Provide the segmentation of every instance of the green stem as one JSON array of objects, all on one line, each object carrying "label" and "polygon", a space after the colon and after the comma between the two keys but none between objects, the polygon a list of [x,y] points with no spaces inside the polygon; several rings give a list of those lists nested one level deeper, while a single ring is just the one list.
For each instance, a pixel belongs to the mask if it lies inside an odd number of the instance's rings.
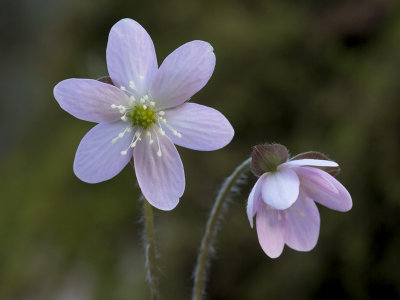
[{"label": "green stem", "polygon": [[151,297],[152,300],[159,300],[158,285],[158,280],[156,262],[155,238],[154,235],[154,226],[152,206],[148,202],[145,198],[144,200],[144,217],[145,221],[144,232],[144,242],[145,258],[147,273],[147,279],[149,284]]},{"label": "green stem", "polygon": [[218,194],[207,223],[205,233],[202,240],[195,270],[194,286],[192,293],[192,300],[201,300],[204,295],[204,290],[206,275],[206,271],[210,253],[213,246],[213,242],[216,235],[218,221],[221,216],[223,209],[223,207],[235,183],[245,171],[247,171],[251,163],[251,158],[248,158],[236,168],[232,174],[226,179]]}]

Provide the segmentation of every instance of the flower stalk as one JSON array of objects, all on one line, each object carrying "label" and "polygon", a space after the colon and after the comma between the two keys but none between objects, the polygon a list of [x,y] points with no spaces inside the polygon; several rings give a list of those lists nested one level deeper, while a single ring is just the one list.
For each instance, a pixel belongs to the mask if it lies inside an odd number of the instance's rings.
[{"label": "flower stalk", "polygon": [[218,222],[222,214],[224,205],[226,202],[235,184],[242,174],[248,170],[251,164],[251,158],[249,158],[241,163],[225,181],[217,196],[217,197],[206,225],[206,230],[201,242],[200,250],[198,256],[194,274],[194,285],[192,293],[192,300],[199,300],[203,299],[205,286],[205,282],[208,262],[210,258],[210,253],[212,250],[218,227]]},{"label": "flower stalk", "polygon": [[144,199],[143,203],[144,205],[144,241],[145,259],[145,263],[147,274],[147,278],[149,285],[151,298],[149,299],[155,300],[159,300],[158,285],[158,279],[156,263],[155,237],[154,232],[154,226],[152,206]]}]

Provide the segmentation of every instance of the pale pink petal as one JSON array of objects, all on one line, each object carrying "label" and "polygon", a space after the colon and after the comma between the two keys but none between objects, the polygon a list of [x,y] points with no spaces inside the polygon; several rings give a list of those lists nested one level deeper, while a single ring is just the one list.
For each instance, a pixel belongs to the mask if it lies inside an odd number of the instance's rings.
[{"label": "pale pink petal", "polygon": [[127,124],[123,122],[116,122],[114,123],[107,123],[99,124],[92,128],[83,138],[77,150],[73,166],[76,176],[87,183],[98,183],[110,179],[119,173],[132,158],[132,150],[128,150],[126,156],[120,153],[128,148],[133,136],[133,131],[129,132],[125,132],[122,138],[118,138],[114,144],[112,141],[127,128]]},{"label": "pale pink petal", "polygon": [[[140,187],[145,198],[155,207],[162,210],[172,210],[178,203],[180,198],[183,194],[185,186],[185,181],[183,165],[175,146],[167,136],[163,136],[158,134],[161,150],[162,157],[157,155],[158,150],[157,142],[150,144],[148,135],[144,135],[141,142],[139,142],[134,150],[134,163],[137,179]],[[153,140],[157,140],[153,131]]]},{"label": "pale pink petal", "polygon": [[61,107],[63,109],[77,118],[87,121],[100,123],[117,121],[121,116],[118,110],[111,108],[111,104],[120,105],[126,105],[129,100],[125,93],[114,86],[96,80],[88,79],[76,79],[74,78],[61,81],[54,88],[54,96]]},{"label": "pale pink petal", "polygon": [[[301,182],[301,190],[305,192],[311,199],[331,209],[339,211],[349,211],[352,207],[352,200],[350,194],[342,184],[329,174],[317,168],[307,167],[303,167],[295,169],[299,175]],[[331,188],[334,187],[334,190]]]},{"label": "pale pink petal", "polygon": [[215,57],[212,46],[208,43],[203,41],[193,41],[183,45],[170,54],[163,62],[152,80],[150,88],[150,94],[157,104],[157,109],[164,109],[174,107],[179,105],[190,99],[196,93],[205,86],[212,74],[215,66]]},{"label": "pale pink petal", "polygon": [[299,194],[299,186],[300,182],[298,177],[294,171],[288,168],[282,168],[281,170],[274,172],[268,174],[264,181],[262,188],[262,196],[265,203],[273,207],[273,208],[281,210],[286,209],[292,205],[296,200]]},{"label": "pale pink petal", "polygon": [[138,23],[131,19],[122,19],[113,26],[110,32],[106,51],[107,63],[109,74],[114,84],[119,88],[122,86],[136,95],[143,96],[147,94],[150,83],[154,74],[158,68],[156,55],[153,43],[150,37],[144,28]]},{"label": "pale pink petal", "polygon": [[289,209],[285,210],[286,228],[285,243],[290,247],[298,251],[309,251],[315,247],[318,239],[320,226],[320,216],[316,204],[309,198],[301,196]]},{"label": "pale pink petal", "polygon": [[263,181],[267,175],[268,174],[265,174],[260,177],[259,177],[252,190],[248,198],[247,211],[248,218],[250,223],[251,227],[253,227],[253,218],[259,208],[259,205],[262,204],[261,194],[261,190],[263,182]]},{"label": "pale pink petal", "polygon": [[327,160],[309,159],[300,159],[298,160],[292,160],[284,163],[282,166],[311,166],[330,167],[338,167],[338,164],[335,162]]},{"label": "pale pink petal", "polygon": [[264,204],[259,207],[257,212],[256,221],[256,226],[258,238],[260,244],[263,250],[269,257],[274,258],[279,257],[282,252],[284,247],[285,227],[285,223],[284,219],[280,216],[278,211],[274,209],[266,207],[268,206]]},{"label": "pale pink petal", "polygon": [[[323,189],[328,191],[334,194],[338,194],[340,190],[338,190],[333,182],[331,182],[331,178],[332,176],[326,172],[321,170],[323,172],[315,172],[313,171],[317,169],[319,170],[321,169],[310,167],[296,167],[291,169],[296,172],[300,179],[301,181],[303,176],[303,185],[309,184],[307,183],[313,184],[319,187],[319,189]],[[301,182],[301,188],[302,186],[302,180]]]},{"label": "pale pink petal", "polygon": [[174,143],[180,146],[196,150],[207,151],[219,149],[227,145],[232,139],[234,134],[234,130],[228,120],[218,111],[212,108],[193,103],[186,103],[177,107],[165,111],[165,118],[167,122],[164,126],[165,131]]}]

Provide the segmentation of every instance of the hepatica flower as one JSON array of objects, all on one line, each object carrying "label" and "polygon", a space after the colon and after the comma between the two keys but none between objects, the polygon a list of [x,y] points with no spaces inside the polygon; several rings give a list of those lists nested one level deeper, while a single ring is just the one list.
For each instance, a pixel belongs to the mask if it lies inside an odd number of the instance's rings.
[{"label": "hepatica flower", "polygon": [[215,66],[215,56],[211,45],[203,41],[193,41],[183,45],[171,53],[158,68],[154,46],[150,37],[143,27],[131,19],[123,19],[113,26],[110,33],[106,53],[107,65],[112,84],[90,79],[68,79],[58,83],[54,89],[54,95],[59,104],[65,111],[82,120],[99,123],[90,130],[81,141],[76,154],[74,164],[74,173],[82,180],[89,183],[97,183],[110,179],[119,173],[129,161],[133,159],[137,179],[143,194],[152,205],[163,210],[171,210],[176,206],[184,191],[185,185],[184,169],[180,157],[174,144],[196,150],[210,151],[224,147],[231,141],[234,131],[227,119],[219,112],[209,107],[186,102],[196,93],[205,86],[212,74]]},{"label": "hepatica flower", "polygon": [[252,170],[259,178],[252,190],[248,200],[247,213],[251,226],[253,226],[253,218],[256,214],[256,225],[259,242],[265,253],[272,258],[278,257],[282,252],[285,244],[298,251],[310,251],[316,245],[319,234],[320,222],[320,216],[315,201],[331,209],[344,212],[350,210],[352,206],[352,199],[345,187],[332,176],[339,172],[338,164],[330,160],[322,154],[317,152],[310,152],[301,154],[288,161],[288,150],[283,145],[275,144],[273,145],[260,145],[255,147],[252,156]]}]

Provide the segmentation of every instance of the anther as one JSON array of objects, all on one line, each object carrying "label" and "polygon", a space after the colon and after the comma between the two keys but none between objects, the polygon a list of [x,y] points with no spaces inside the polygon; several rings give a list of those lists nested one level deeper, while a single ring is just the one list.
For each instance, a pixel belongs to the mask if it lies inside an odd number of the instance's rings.
[{"label": "anther", "polygon": [[142,75],[141,75],[138,77],[142,80],[144,80],[145,77]]},{"label": "anther", "polygon": [[123,91],[126,91],[126,88],[123,86],[122,86],[119,88]]},{"label": "anther", "polygon": [[132,81],[129,81],[129,84],[132,89],[135,89],[135,86],[134,81],[130,80]]},{"label": "anther", "polygon": [[161,151],[159,150],[157,153],[158,157],[161,157],[162,155]]},{"label": "anther", "polygon": [[161,116],[162,116],[166,113],[164,111],[160,111],[157,113]]},{"label": "anther", "polygon": [[150,105],[154,107],[155,106],[155,102],[154,101],[150,101]]},{"label": "anther", "polygon": [[126,155],[127,153],[126,149],[125,151],[124,149],[122,152],[121,150],[121,155]]}]

